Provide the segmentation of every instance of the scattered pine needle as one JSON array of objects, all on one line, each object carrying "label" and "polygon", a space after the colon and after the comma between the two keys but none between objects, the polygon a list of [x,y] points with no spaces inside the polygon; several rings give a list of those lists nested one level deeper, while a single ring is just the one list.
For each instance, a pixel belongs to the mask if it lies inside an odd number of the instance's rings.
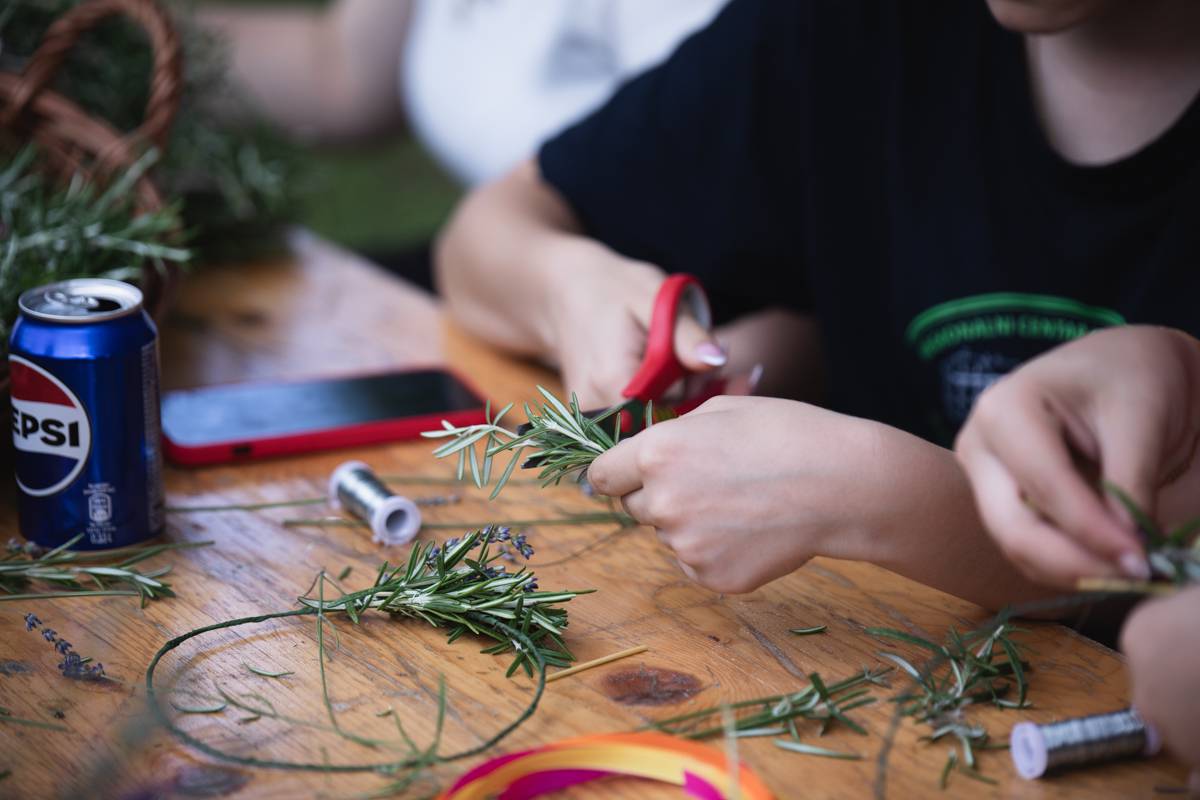
[{"label": "scattered pine needle", "polygon": [[789,740],[777,739],[773,742],[779,748],[797,753],[844,760],[861,760],[862,756],[858,754],[838,751]]},{"label": "scattered pine needle", "polygon": [[827,625],[822,624],[822,625],[804,628],[799,628],[789,629],[790,633],[803,636],[824,633],[827,629]]},{"label": "scattered pine needle", "polygon": [[172,700],[170,702],[171,706],[181,713],[196,714],[203,714],[218,713],[224,710],[229,705],[225,702],[218,702],[207,705],[198,705],[194,706],[182,705]]},{"label": "scattered pine needle", "polygon": [[251,672],[257,675],[270,678],[280,678],[294,674],[294,671],[273,671],[267,670],[245,663],[243,665]]}]

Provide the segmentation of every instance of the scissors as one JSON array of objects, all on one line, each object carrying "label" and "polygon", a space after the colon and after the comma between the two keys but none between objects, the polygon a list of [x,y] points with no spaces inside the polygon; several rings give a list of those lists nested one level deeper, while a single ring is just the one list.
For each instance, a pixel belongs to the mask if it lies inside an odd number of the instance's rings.
[{"label": "scissors", "polygon": [[[645,420],[645,414],[633,414],[634,407],[658,402],[673,385],[691,371],[675,356],[674,333],[681,309],[689,313],[707,330],[712,329],[712,312],[706,293],[696,277],[682,272],[669,276],[660,286],[654,301],[644,355],[637,371],[621,393],[627,399],[619,413],[613,414],[611,409],[600,409],[584,412],[584,416],[591,418],[608,415],[602,424],[613,434],[619,416],[621,431],[634,434],[651,422],[683,414],[697,407],[709,398],[725,393],[728,381],[722,377],[706,382],[698,391],[669,406],[655,407],[652,420]],[[522,468],[533,468],[540,465],[541,459],[536,456],[526,460]],[[532,428],[526,423],[518,427],[518,433],[524,435]]]}]

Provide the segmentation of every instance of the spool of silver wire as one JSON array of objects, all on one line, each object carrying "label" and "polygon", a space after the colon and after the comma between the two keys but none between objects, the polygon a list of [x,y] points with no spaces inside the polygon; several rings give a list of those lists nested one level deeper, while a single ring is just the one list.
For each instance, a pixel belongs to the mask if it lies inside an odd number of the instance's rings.
[{"label": "spool of silver wire", "polygon": [[1121,710],[1042,725],[1027,722],[1015,725],[1010,735],[1010,752],[1017,771],[1023,778],[1034,779],[1059,768],[1107,762],[1133,756],[1151,756],[1161,748],[1161,740],[1154,728],[1146,723],[1134,709]]},{"label": "spool of silver wire", "polygon": [[388,545],[398,545],[407,543],[415,537],[421,526],[421,514],[417,506],[409,499],[392,493],[378,478],[367,465],[360,461],[349,461],[338,466],[330,476],[328,493],[330,504],[343,508],[369,525],[373,534],[373,541]]}]

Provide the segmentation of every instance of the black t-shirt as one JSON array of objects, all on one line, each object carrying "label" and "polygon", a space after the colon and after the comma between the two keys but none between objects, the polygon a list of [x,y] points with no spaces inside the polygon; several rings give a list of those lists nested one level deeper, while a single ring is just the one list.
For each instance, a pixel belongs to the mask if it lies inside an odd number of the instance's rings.
[{"label": "black t-shirt", "polygon": [[1200,333],[1200,102],[1194,101],[1166,133],[1130,157],[1098,168],[1071,165],[1050,149],[1035,114],[1022,38],[996,24],[982,0],[735,0],[709,27],[688,39],[668,62],[630,82],[603,108],[543,146],[539,158],[542,175],[573,207],[589,234],[629,256],[702,277],[721,319],[772,305],[813,313],[822,324],[832,388],[831,406],[949,443],[980,390],[1022,361],[1093,328],[1125,322],[1165,324]]}]

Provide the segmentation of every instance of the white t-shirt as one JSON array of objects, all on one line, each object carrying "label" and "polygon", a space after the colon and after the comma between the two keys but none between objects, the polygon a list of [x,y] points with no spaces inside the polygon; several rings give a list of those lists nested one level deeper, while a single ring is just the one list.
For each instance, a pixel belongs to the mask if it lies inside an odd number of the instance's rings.
[{"label": "white t-shirt", "polygon": [[400,73],[401,97],[412,127],[429,151],[449,170],[469,185],[495,178],[535,151],[542,141],[604,102],[623,81],[664,59],[685,36],[709,23],[727,0],[416,0]]}]

